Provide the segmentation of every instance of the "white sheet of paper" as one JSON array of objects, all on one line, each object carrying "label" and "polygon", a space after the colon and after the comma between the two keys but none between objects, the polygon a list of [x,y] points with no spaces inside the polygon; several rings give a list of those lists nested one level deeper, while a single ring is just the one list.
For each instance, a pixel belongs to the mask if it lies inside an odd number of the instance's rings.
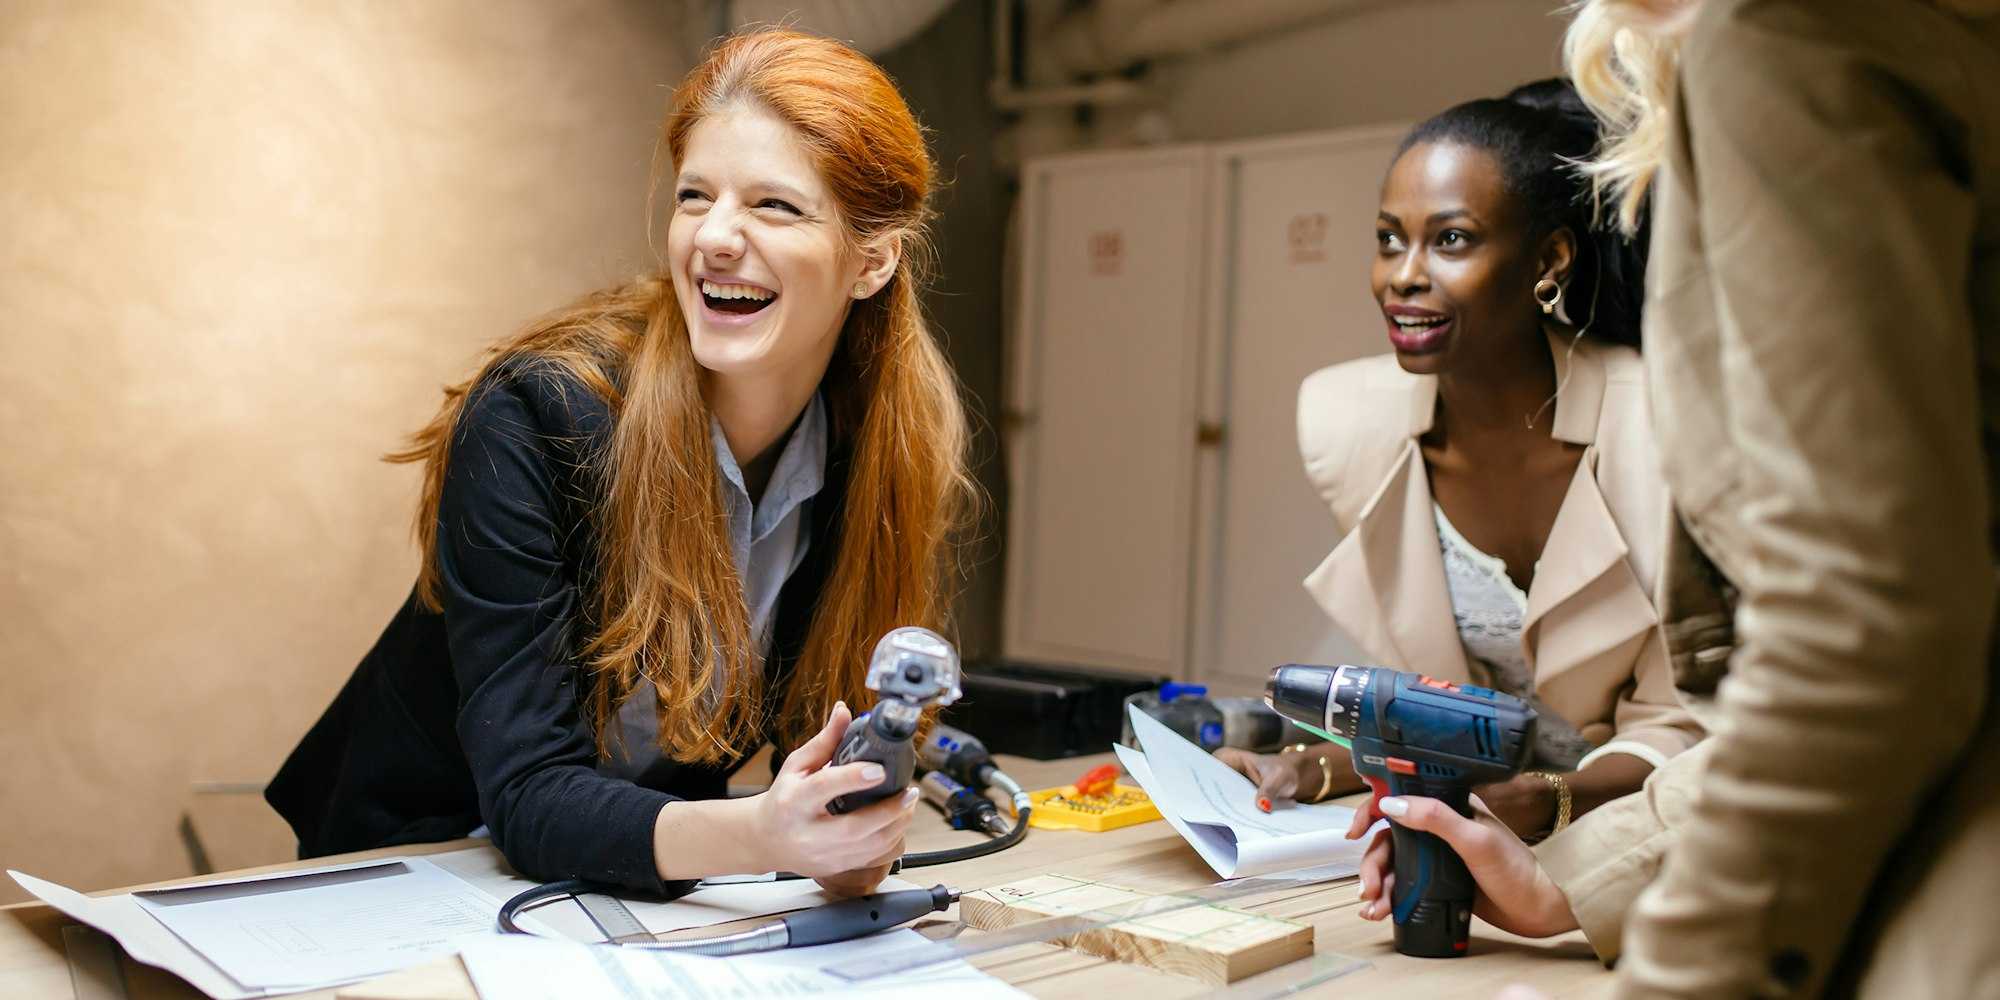
[{"label": "white sheet of paper", "polygon": [[1135,733],[1144,749],[1144,754],[1123,746],[1113,747],[1123,765],[1169,821],[1222,878],[1237,878],[1333,864],[1350,864],[1357,870],[1369,837],[1351,841],[1344,837],[1354,811],[1345,805],[1281,803],[1269,815],[1255,808],[1256,788],[1248,779],[1144,713],[1128,707]]},{"label": "white sheet of paper", "polygon": [[[755,882],[701,887],[683,898],[665,903],[623,899],[626,906],[647,930],[657,934],[754,917],[792,912],[834,900],[814,882],[808,879],[779,882]],[[435,863],[501,901],[538,884],[514,873],[496,848],[484,846],[430,856]],[[534,915],[557,934],[580,942],[598,942],[604,936],[579,906],[571,902],[554,902],[532,909]],[[893,891],[918,887],[895,877],[885,880],[877,891]]]},{"label": "white sheet of paper", "polygon": [[495,921],[500,902],[422,858],[390,858],[100,898],[87,897],[59,885],[11,871],[10,875],[32,894],[69,915],[114,937],[133,959],[171,971],[212,997],[231,1000],[355,982],[455,953],[467,937],[497,936]]},{"label": "white sheet of paper", "polygon": [[28,892],[64,913],[113,937],[133,960],[167,970],[215,1000],[245,1000],[266,996],[277,991],[242,987],[175,936],[139,906],[136,899],[128,894],[106,897],[88,897],[66,887],[8,869],[8,874]]},{"label": "white sheet of paper", "polygon": [[467,938],[494,936],[500,902],[424,858],[389,859],[321,874],[371,877],[312,884],[300,873],[209,887],[209,896],[194,887],[138,895],[138,905],[241,985],[248,988],[300,987],[370,978],[457,952]]},{"label": "white sheet of paper", "polygon": [[914,972],[853,985],[820,970],[822,966],[924,945],[926,940],[911,930],[896,930],[842,943],[723,958],[714,958],[517,936],[476,942],[465,949],[462,959],[483,1000],[767,1000],[774,997],[808,995],[862,995],[917,1000],[948,996],[956,1000],[1015,1000],[1026,995],[962,962],[943,963]]}]

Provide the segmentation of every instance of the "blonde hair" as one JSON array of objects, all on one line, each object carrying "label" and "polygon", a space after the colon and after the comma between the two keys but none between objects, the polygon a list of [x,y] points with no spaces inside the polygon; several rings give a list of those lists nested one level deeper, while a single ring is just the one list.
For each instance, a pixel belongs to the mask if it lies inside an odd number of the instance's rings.
[{"label": "blonde hair", "polygon": [[1670,111],[1678,81],[1679,47],[1700,0],[1581,0],[1572,7],[1575,16],[1565,35],[1563,49],[1568,72],[1580,97],[1601,120],[1603,137],[1595,154],[1578,165],[1592,187],[1593,201],[1600,221],[1608,214],[1627,237],[1637,234],[1650,188],[1662,160],[1672,127]]},{"label": "blonde hair", "polygon": [[901,245],[896,273],[879,293],[853,304],[821,388],[827,401],[834,451],[852,451],[837,538],[814,540],[836,550],[784,697],[770,719],[762,673],[755,668],[747,610],[728,537],[698,364],[670,280],[658,273],[590,296],[493,348],[473,376],[447,389],[442,410],[392,461],[423,462],[426,480],[415,529],[424,554],[418,596],[438,609],[437,514],[455,429],[472,391],[500,367],[518,359],[568,374],[607,404],[616,419],[606,453],[596,459],[604,499],[593,515],[601,552],[585,602],[584,664],[595,680],[582,706],[602,752],[608,752],[618,706],[643,683],[658,692],[660,750],[676,762],[713,764],[754,748],[769,723],[777,723],[779,740],[795,743],[814,731],[836,699],[866,705],[866,659],[878,636],[901,624],[949,629],[951,554],[978,497],[967,469],[968,427],[955,376],[923,317],[918,294],[928,279],[927,229],[935,170],[918,123],[888,77],[870,60],[839,42],[790,30],[766,29],[725,39],[678,86],[660,136],[652,188],[676,175],[693,126],[736,101],[753,100],[796,129],[837,202],[849,247]]},{"label": "blonde hair", "polygon": [[[1621,232],[1634,236],[1674,125],[1671,114],[1679,73],[1680,49],[1703,0],[1578,0],[1570,8],[1574,15],[1563,42],[1565,64],[1579,94],[1603,123],[1604,138],[1596,155],[1578,165],[1592,183],[1593,198],[1601,220],[1608,204]],[[1938,8],[1960,16],[1977,17],[2000,13],[2000,0],[1930,0]]]}]

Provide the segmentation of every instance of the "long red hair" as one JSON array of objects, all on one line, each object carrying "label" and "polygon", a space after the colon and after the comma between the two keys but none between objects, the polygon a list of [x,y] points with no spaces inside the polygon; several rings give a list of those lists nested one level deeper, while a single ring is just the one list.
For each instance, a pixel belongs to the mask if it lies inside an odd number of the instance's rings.
[{"label": "long red hair", "polygon": [[[780,739],[791,746],[815,730],[836,699],[866,705],[865,663],[876,639],[895,626],[916,624],[949,631],[956,537],[969,521],[978,494],[967,471],[968,428],[956,378],[922,315],[919,294],[927,282],[929,201],[936,173],[920,127],[891,80],[870,60],[839,42],[790,30],[766,29],[725,39],[680,83],[659,137],[652,188],[676,175],[691,131],[703,118],[741,100],[759,103],[797,131],[838,205],[850,251],[893,244],[901,250],[896,274],[880,292],[853,305],[821,388],[828,403],[833,449],[851,453],[838,539],[812,539],[838,548],[776,720]],[[390,460],[424,463],[425,485],[415,530],[424,553],[418,596],[437,609],[436,516],[455,428],[472,389],[504,362],[525,358],[564,371],[608,403],[616,422],[599,473],[604,499],[596,514],[600,555],[579,656],[595,680],[582,707],[606,751],[618,705],[646,682],[658,693],[660,750],[677,762],[714,763],[754,748],[766,726],[764,680],[751,647],[749,618],[728,538],[701,377],[670,280],[658,273],[588,297],[491,349],[474,375],[447,389],[440,413]]]}]

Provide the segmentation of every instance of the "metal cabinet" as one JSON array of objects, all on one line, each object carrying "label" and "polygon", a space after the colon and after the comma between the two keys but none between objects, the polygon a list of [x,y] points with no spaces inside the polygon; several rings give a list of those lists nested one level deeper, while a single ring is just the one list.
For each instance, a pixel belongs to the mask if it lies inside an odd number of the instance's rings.
[{"label": "metal cabinet", "polygon": [[1065,156],[1032,161],[1024,171],[1009,427],[1010,519],[1005,651],[1010,656],[1169,673],[1236,691],[1256,686],[1275,663],[1351,660],[1357,653],[1299,585],[1337,541],[1329,515],[1305,480],[1296,447],[1296,394],[1300,380],[1318,367],[1388,349],[1368,281],[1380,179],[1403,129],[1386,127],[1233,144]]},{"label": "metal cabinet", "polygon": [[1185,676],[1196,459],[1193,440],[1204,302],[1208,152],[1198,147],[1134,153],[1087,154],[1033,161],[1024,168],[1014,354],[1009,374],[1009,533],[1003,643],[1008,656]]}]

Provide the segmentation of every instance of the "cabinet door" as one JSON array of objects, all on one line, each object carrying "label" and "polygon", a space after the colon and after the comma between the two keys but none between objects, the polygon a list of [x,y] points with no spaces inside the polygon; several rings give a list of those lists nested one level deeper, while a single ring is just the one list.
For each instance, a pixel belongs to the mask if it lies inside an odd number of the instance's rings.
[{"label": "cabinet door", "polygon": [[1206,154],[1201,148],[1059,157],[1032,162],[1024,168],[1020,283],[1011,388],[1008,570],[1004,644],[1009,656],[1185,675],[1192,538],[1198,348],[1203,302]]},{"label": "cabinet door", "polygon": [[1226,289],[1213,306],[1204,410],[1225,427],[1222,446],[1204,455],[1193,647],[1197,671],[1221,690],[1259,686],[1271,667],[1285,662],[1354,663],[1361,654],[1336,628],[1300,584],[1338,542],[1331,516],[1305,478],[1297,447],[1295,398],[1302,378],[1324,365],[1388,351],[1384,327],[1369,287],[1380,182],[1404,129],[1392,127],[1220,147],[1214,155],[1216,239],[1210,279]]}]

